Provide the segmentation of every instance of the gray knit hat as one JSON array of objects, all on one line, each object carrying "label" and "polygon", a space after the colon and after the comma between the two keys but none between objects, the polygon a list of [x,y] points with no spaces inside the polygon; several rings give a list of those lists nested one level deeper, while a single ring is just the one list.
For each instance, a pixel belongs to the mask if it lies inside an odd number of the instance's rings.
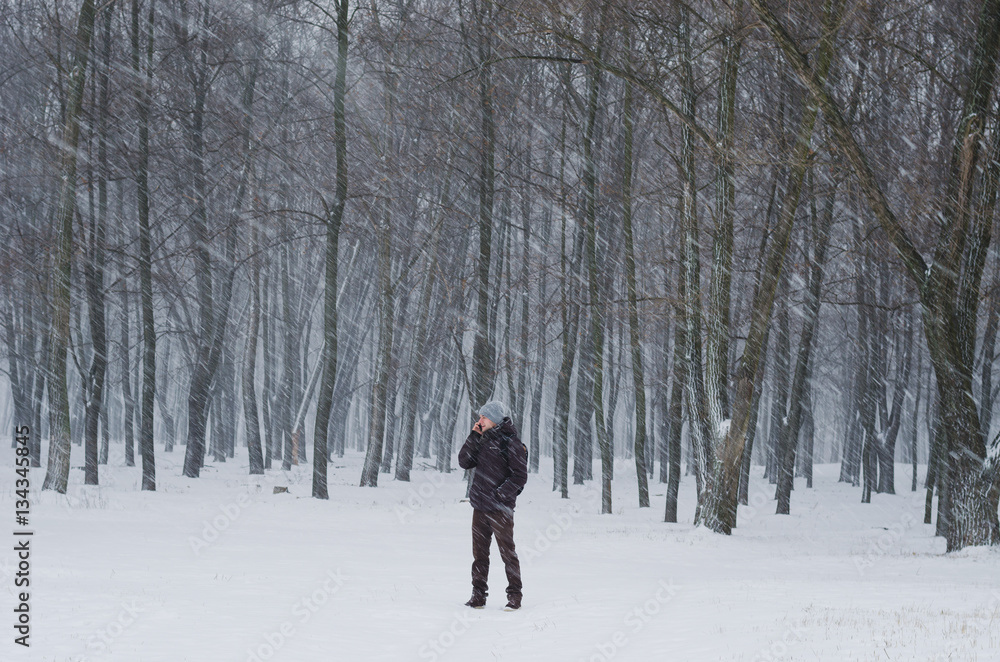
[{"label": "gray knit hat", "polygon": [[506,409],[503,403],[497,400],[486,402],[479,410],[479,415],[485,417],[497,425],[501,424],[505,416]]}]

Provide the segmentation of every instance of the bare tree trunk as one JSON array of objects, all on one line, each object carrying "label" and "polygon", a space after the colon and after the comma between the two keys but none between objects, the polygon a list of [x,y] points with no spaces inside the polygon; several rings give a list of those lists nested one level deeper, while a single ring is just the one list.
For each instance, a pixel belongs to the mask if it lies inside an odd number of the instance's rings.
[{"label": "bare tree trunk", "polygon": [[831,235],[835,189],[827,197],[822,219],[813,236],[814,249],[808,283],[808,291],[802,329],[791,387],[787,419],[782,426],[777,450],[778,460],[777,514],[789,514],[795,462],[795,450],[804,408],[814,335],[818,325],[821,302],[820,296],[827,249]]},{"label": "bare tree trunk", "polygon": [[[948,431],[945,423],[942,418],[943,415],[939,397],[935,397],[935,418],[934,423],[935,463],[933,488],[936,488],[938,497],[937,514],[935,525],[935,535],[947,538],[950,530],[951,514],[951,477],[948,468],[949,460],[947,456],[949,449]],[[932,493],[928,493],[927,506],[928,511],[931,507],[931,499]]]},{"label": "bare tree trunk", "polygon": [[495,340],[490,332],[490,294],[491,248],[493,241],[493,227],[495,184],[495,152],[496,130],[493,103],[494,89],[491,66],[487,63],[493,57],[490,25],[495,16],[486,8],[494,5],[487,3],[482,7],[474,5],[472,11],[474,38],[464,35],[472,66],[477,69],[477,84],[480,116],[479,137],[478,210],[479,245],[476,270],[477,320],[475,329],[470,399],[473,407],[477,408],[486,402],[493,392],[496,376],[496,355]]},{"label": "bare tree trunk", "polygon": [[366,456],[360,486],[377,487],[379,470],[381,464],[387,412],[386,407],[393,339],[393,291],[391,276],[390,226],[387,214],[377,228],[378,244],[378,286],[379,332],[371,394],[371,410],[369,414],[369,430]]},{"label": "bare tree trunk", "polygon": [[716,218],[707,325],[706,370],[705,386],[709,406],[716,409],[710,420],[721,422],[730,418],[729,387],[729,343],[734,227],[735,189],[735,156],[734,152],[736,87],[742,46],[741,28],[742,0],[736,0],[723,27],[722,46],[722,62],[716,123],[716,133],[720,148],[716,170]]},{"label": "bare tree trunk", "polygon": [[[124,407],[123,426],[126,466],[135,466],[135,444],[134,435],[135,403],[133,391],[131,386],[130,329],[129,298],[126,279],[122,278],[121,283],[120,343],[120,358],[122,374],[122,391]],[[124,264],[119,268],[124,273]]]},{"label": "bare tree trunk", "polygon": [[280,445],[277,450],[282,462],[282,471],[289,471],[293,464],[297,464],[293,451],[292,425],[294,392],[294,375],[299,358],[296,349],[296,330],[293,315],[293,299],[291,271],[291,229],[286,221],[280,232],[282,239],[280,251],[279,284],[281,296],[282,332],[275,338],[276,348],[280,345],[282,357],[282,370],[277,393],[276,413],[277,417],[277,430],[280,440]]},{"label": "bare tree trunk", "polygon": [[229,456],[229,449],[232,444],[235,432],[234,427],[234,391],[236,387],[235,364],[233,353],[228,344],[224,344],[222,350],[214,388],[212,415],[213,424],[211,442],[211,450],[216,462],[224,463]]},{"label": "bare tree trunk", "polygon": [[[702,356],[702,332],[700,236],[697,214],[697,188],[693,132],[686,122],[681,129],[682,146],[680,162],[681,196],[680,205],[682,236],[681,243],[681,262],[685,293],[684,297],[686,330],[686,385],[685,400],[687,407],[693,464],[697,484],[698,500],[694,522],[714,527],[713,521],[705,521],[705,517],[713,518],[714,513],[704,510],[705,503],[713,490],[707,468],[712,464],[712,440],[716,432],[711,424],[712,406],[708,401],[705,389],[705,374]],[[681,53],[681,76],[682,112],[689,121],[694,120],[696,96],[691,39],[690,8],[681,9],[678,31]]]},{"label": "bare tree trunk", "polygon": [[[733,417],[724,443],[716,460],[718,468],[718,483],[717,517],[720,532],[729,533],[735,525],[742,454],[751,413],[758,364],[761,354],[761,345],[773,305],[776,285],[784,262],[803,177],[808,161],[812,132],[819,109],[807,101],[793,152],[792,162],[793,168],[775,232],[770,242],[769,254],[751,314],[751,324],[736,378],[736,394]],[[843,0],[828,0],[824,13],[824,25],[816,60],[819,80],[824,81],[832,60],[834,36],[841,19]],[[756,6],[760,0],[752,0]]]},{"label": "bare tree trunk", "polygon": [[313,437],[313,497],[328,499],[327,470],[329,454],[329,426],[333,395],[337,377],[338,343],[338,272],[339,236],[348,190],[345,99],[346,91],[346,71],[348,39],[348,0],[336,0],[338,49],[334,90],[334,123],[336,164],[336,195],[333,205],[327,209],[324,309],[324,343],[321,356],[322,370]]},{"label": "bare tree trunk", "polygon": [[[14,408],[14,426],[27,425],[31,432],[29,442],[29,456],[33,451],[34,444],[30,441],[40,436],[41,430],[33,426],[33,410],[39,407],[32,401],[33,391],[34,373],[39,373],[30,364],[36,360],[34,354],[36,343],[34,327],[35,325],[32,302],[33,294],[26,274],[23,287],[13,287],[0,308],[3,316],[2,321],[7,349],[8,371]],[[12,448],[17,446],[16,438],[11,437]]]},{"label": "bare tree trunk", "polygon": [[[982,433],[985,439],[990,439],[994,401],[993,372],[996,353],[996,342],[1000,320],[1000,254],[994,242],[992,251],[995,257],[993,279],[987,294],[988,305],[982,343],[982,361],[980,381],[980,416]],[[995,135],[991,154],[984,177],[984,188],[978,213],[978,219],[981,227],[988,228],[994,216],[1000,183],[1000,135]],[[1000,467],[994,466],[992,470],[994,477],[994,490],[1000,480]],[[989,452],[990,457],[1000,457],[994,450],[1000,439],[993,438]]]},{"label": "bare tree trunk", "polygon": [[59,169],[61,180],[55,218],[59,239],[54,275],[54,284],[52,300],[52,337],[49,360],[49,374],[50,446],[47,469],[42,489],[51,489],[63,494],[67,491],[70,467],[71,437],[69,402],[67,384],[67,355],[70,332],[71,281],[73,246],[73,223],[76,207],[77,159],[86,72],[95,19],[94,0],[83,0],[78,17],[76,37],[73,44],[72,66],[68,80],[69,91],[62,137]]},{"label": "bare tree trunk", "polygon": [[875,377],[877,365],[873,309],[874,305],[871,283],[871,255],[864,242],[860,228],[861,220],[857,219],[855,226],[855,244],[860,253],[857,261],[856,292],[858,303],[858,333],[857,386],[858,426],[861,469],[862,503],[870,503],[871,495],[877,486],[877,464],[874,447],[876,443],[876,409],[878,393]]},{"label": "bare tree trunk", "polygon": [[[668,443],[671,427],[671,416],[670,412],[673,365],[671,349],[676,319],[667,318],[664,323],[663,335],[655,340],[653,359],[653,365],[657,367],[653,402],[654,416],[656,420],[654,426],[656,441],[656,459],[659,463],[658,482],[665,485],[669,479],[669,447]],[[668,301],[672,297],[669,278],[664,289],[664,298]]]},{"label": "bare tree trunk", "polygon": [[[646,464],[646,450],[647,440],[645,380],[638,314],[635,256],[632,222],[633,101],[631,81],[624,81],[625,92],[623,113],[624,133],[623,178],[622,190],[623,230],[625,237],[625,271],[628,301],[629,338],[630,343],[636,422],[634,448],[639,506],[646,507],[650,506]],[[629,36],[626,48],[632,50]]]},{"label": "bare tree trunk", "polygon": [[[520,291],[520,327],[518,353],[516,358],[517,372],[517,384],[512,395],[513,409],[519,418],[522,432],[527,430],[527,387],[529,362],[528,357],[528,343],[530,330],[530,310],[529,306],[531,293],[529,282],[529,260],[531,252],[532,226],[532,196],[530,190],[531,175],[533,166],[531,145],[534,139],[529,125],[527,140],[527,146],[522,164],[525,186],[521,193],[522,247],[521,267],[517,287]],[[514,305],[513,299],[511,305],[512,309]]]},{"label": "bare tree trunk", "polygon": [[[750,470],[753,457],[753,450],[757,432],[765,375],[767,367],[767,349],[769,342],[771,325],[768,325],[763,334],[753,396],[744,447],[741,458],[740,481],[738,500],[739,505],[749,505],[749,496]],[[767,254],[768,238],[771,233],[771,221],[777,196],[777,188],[780,171],[775,168],[768,200],[768,207],[765,217],[765,225],[762,232],[757,257],[756,280],[753,298],[756,299],[765,273],[764,265]],[[765,464],[770,460],[769,456],[765,460]],[[765,477],[768,469],[765,468]]]},{"label": "bare tree trunk", "polygon": [[815,441],[815,424],[812,399],[813,386],[812,381],[812,368],[806,380],[803,397],[802,444],[803,452],[802,473],[806,480],[806,488],[813,488],[814,451]]},{"label": "bare tree trunk", "polygon": [[788,276],[783,276],[778,285],[776,320],[777,328],[774,347],[773,377],[769,432],[767,443],[767,463],[766,474],[771,484],[777,484],[780,461],[781,433],[788,409],[791,353],[790,323],[788,306],[789,286]]},{"label": "bare tree trunk", "polygon": [[107,187],[110,176],[107,149],[107,124],[110,68],[111,28],[111,6],[101,9],[104,17],[102,59],[100,66],[95,62],[95,73],[98,69],[99,88],[97,177],[98,189],[98,211],[91,216],[89,258],[84,270],[87,293],[89,327],[93,349],[93,355],[87,379],[89,386],[85,391],[91,394],[86,403],[85,420],[85,485],[99,485],[99,471],[100,457],[98,435],[101,416],[105,403],[104,392],[108,366],[104,277],[106,232],[108,212]]},{"label": "bare tree trunk", "polygon": [[250,252],[250,279],[251,297],[250,312],[247,329],[247,337],[243,360],[242,379],[242,387],[244,418],[249,459],[249,474],[254,475],[264,475],[264,462],[256,397],[256,364],[258,331],[260,323],[260,266],[258,229],[255,224],[251,229]]},{"label": "bare tree trunk", "polygon": [[[39,435],[32,435],[33,441],[31,451],[31,468],[40,468],[42,420],[42,409],[41,405],[49,380],[47,365],[51,353],[52,331],[45,327],[39,319],[37,328],[41,330],[42,339],[40,356],[42,365],[36,371],[33,398],[34,408],[32,422],[32,429],[37,430]],[[51,427],[48,433],[51,439]]]},{"label": "bare tree trunk", "polygon": [[[205,195],[204,150],[203,132],[206,73],[203,66],[195,65],[193,55],[187,54],[190,77],[193,82],[195,98],[188,130],[190,144],[192,189],[191,194],[195,208],[190,216],[191,238],[194,251],[194,267],[198,306],[198,335],[188,397],[188,428],[183,475],[197,478],[204,463],[207,419],[210,396],[210,382],[215,370],[209,370],[210,352],[209,339],[216,325],[213,309],[213,292]],[[186,32],[187,15],[180,19],[183,30],[183,42],[187,45],[188,41]]]},{"label": "bare tree trunk", "polygon": [[[214,291],[208,222],[204,127],[206,103],[209,85],[209,77],[207,69],[208,5],[203,6],[200,18],[196,17],[194,23],[200,26],[197,33],[188,38],[187,29],[186,3],[182,3],[182,15],[178,22],[181,41],[186,44],[198,44],[185,49],[184,53],[194,98],[190,122],[187,128],[190,144],[191,192],[194,208],[189,218],[198,313],[194,362],[188,396],[188,430],[183,473],[186,477],[197,478],[204,463],[206,450],[207,418],[212,395],[211,384],[218,366],[219,354],[214,342],[220,327],[224,328],[226,319],[216,307],[216,297],[223,293]],[[194,47],[199,51],[197,56],[190,52]]]},{"label": "bare tree trunk", "polygon": [[936,488],[940,498],[941,492],[941,483],[938,478],[938,470],[939,462],[938,457],[940,453],[939,415],[935,390],[928,387],[928,402],[926,406],[930,423],[928,434],[928,466],[925,481],[925,503],[924,524],[931,524],[933,516],[933,497]]},{"label": "bare tree trunk", "polygon": [[451,463],[453,452],[454,434],[460,414],[463,385],[463,380],[456,374],[452,380],[450,395],[442,404],[440,408],[444,413],[444,433],[437,436],[440,442],[438,454],[437,468],[444,473],[449,473],[453,470]]},{"label": "bare tree trunk", "polygon": [[905,325],[902,351],[898,353],[896,375],[888,427],[881,442],[882,447],[879,456],[880,463],[878,493],[895,494],[894,479],[894,464],[896,440],[902,423],[904,399],[909,386],[911,359],[913,340],[913,327],[912,312],[908,312]]},{"label": "bare tree trunk", "polygon": [[538,473],[541,450],[540,427],[542,415],[541,411],[546,367],[546,356],[545,343],[543,339],[537,363],[537,372],[534,381],[531,400],[532,414],[530,427],[529,458],[529,473]]},{"label": "bare tree trunk", "polygon": [[569,435],[572,439],[573,467],[573,484],[580,485],[593,478],[594,437],[592,420],[594,416],[593,388],[593,373],[584,367],[592,365],[593,350],[590,333],[588,329],[590,320],[588,315],[594,313],[581,306],[576,310],[580,318],[577,324],[578,334],[576,354],[577,372],[574,420]]},{"label": "bare tree trunk", "polygon": [[569,429],[570,397],[570,384],[574,361],[577,349],[576,338],[580,314],[579,310],[567,311],[568,301],[563,307],[562,355],[555,396],[553,435],[554,477],[553,489],[558,489],[563,498],[568,498]]},{"label": "bare tree trunk", "polygon": [[[567,212],[567,188],[565,178],[566,114],[564,110],[561,128],[560,170],[559,175],[561,227],[560,242],[560,282],[561,304],[562,353],[555,396],[552,437],[554,466],[553,489],[559,489],[562,498],[569,498],[568,486],[569,437],[570,387],[572,372],[577,349],[580,314],[580,307],[572,302],[577,298],[569,292],[576,275],[576,267],[580,262],[578,248],[582,247],[582,236],[579,232],[573,240],[568,235]],[[568,84],[568,70],[565,70],[564,86]],[[571,242],[567,253],[567,240]]]},{"label": "bare tree trunk", "polygon": [[916,392],[914,398],[914,403],[910,421],[909,440],[909,452],[912,468],[911,491],[915,492],[917,489],[918,445],[918,437],[920,416],[919,416],[922,393],[923,381],[923,372],[922,355],[918,351],[913,353],[913,358],[916,362]]},{"label": "bare tree trunk", "polygon": [[[766,367],[766,356],[762,356],[758,369],[757,384],[753,396],[750,417],[748,424],[745,447],[741,460],[741,470],[738,500],[740,505],[749,505],[749,491],[750,473],[753,449],[757,432],[763,383],[763,377]],[[767,338],[765,337],[763,345],[767,347]]]},{"label": "bare tree trunk", "polygon": [[866,462],[867,444],[872,432],[868,423],[871,398],[869,354],[870,343],[868,295],[867,290],[868,268],[865,248],[859,219],[853,219],[852,228],[855,249],[854,290],[856,304],[856,330],[854,334],[854,350],[852,356],[852,367],[849,421],[844,447],[844,455],[840,479],[858,487],[862,482],[862,467]]},{"label": "bare tree trunk", "polygon": [[994,396],[993,375],[996,352],[996,343],[998,327],[1000,320],[1000,263],[994,271],[994,279],[992,284],[986,323],[983,336],[982,347],[983,353],[980,380],[980,409],[981,427],[984,438],[988,438],[991,430],[993,416]]},{"label": "bare tree trunk", "polygon": [[84,266],[88,306],[88,315],[93,354],[90,368],[82,377],[88,384],[83,390],[86,394],[84,421],[85,471],[85,485],[99,485],[99,455],[98,438],[100,414],[104,397],[104,385],[107,369],[107,347],[104,296],[104,259],[106,196],[105,190],[100,210],[91,217],[89,257],[88,264]]},{"label": "bare tree trunk", "polygon": [[[611,479],[613,468],[613,449],[605,427],[604,398],[604,335],[605,323],[598,277],[598,239],[596,205],[597,183],[597,169],[594,140],[596,125],[601,76],[598,68],[590,66],[587,114],[583,145],[583,160],[584,218],[586,233],[586,249],[587,255],[592,345],[593,399],[597,439],[601,455],[602,473],[602,514],[612,513]],[[598,48],[598,60],[603,49],[603,35],[608,3],[605,3],[597,31],[599,43]]]},{"label": "bare tree trunk", "polygon": [[[988,293],[989,304],[983,336],[983,362],[980,380],[980,427],[984,440],[988,440],[986,472],[992,479],[988,494],[989,508],[996,510],[1000,502],[1000,435],[991,437],[993,417],[994,394],[993,389],[993,362],[996,355],[996,344],[998,320],[1000,316],[1000,266],[994,268],[992,285]],[[982,263],[985,264],[993,216],[996,209],[998,188],[1000,188],[1000,136],[994,135],[992,149],[986,171],[977,217],[978,228],[977,237]],[[965,344],[970,354],[975,345],[975,333]],[[993,524],[996,539],[1000,541],[1000,521]]]},{"label": "bare tree trunk", "polygon": [[[543,416],[542,407],[546,371],[548,362],[547,353],[547,331],[546,318],[545,314],[540,314],[538,321],[538,347],[536,351],[535,362],[536,369],[533,379],[531,406],[532,417],[530,429],[529,456],[529,472],[538,473],[542,446],[540,436],[540,427]],[[547,206],[543,211],[543,232],[542,245],[547,254],[551,238],[553,222],[551,208]],[[548,268],[543,268],[539,292],[544,297],[548,291]],[[548,264],[546,257],[542,256],[543,266]],[[549,430],[551,436],[551,426]]]},{"label": "bare tree trunk", "polygon": [[687,353],[686,290],[683,260],[678,265],[677,287],[677,302],[675,306],[675,326],[673,372],[668,413],[669,421],[667,436],[668,459],[669,463],[664,522],[677,523],[678,494],[681,475],[682,432],[683,422],[683,397],[687,389],[686,382],[688,378]]},{"label": "bare tree trunk", "polygon": [[272,297],[267,272],[265,272],[262,287],[263,292],[261,341],[262,345],[263,379],[263,388],[261,396],[261,415],[263,426],[264,470],[272,468],[276,435],[273,421],[271,404],[274,398],[273,376],[274,368],[272,332],[273,325],[272,304]]}]

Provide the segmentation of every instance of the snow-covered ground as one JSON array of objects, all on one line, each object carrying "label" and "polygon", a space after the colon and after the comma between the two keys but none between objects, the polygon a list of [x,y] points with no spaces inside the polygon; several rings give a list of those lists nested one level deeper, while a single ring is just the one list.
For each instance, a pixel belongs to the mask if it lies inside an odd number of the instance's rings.
[{"label": "snow-covered ground", "polygon": [[[15,646],[13,620],[15,554],[9,544],[2,558],[6,620],[0,659],[41,661],[218,662],[417,660],[593,661],[712,660],[1000,660],[1000,550],[978,548],[944,556],[943,543],[922,520],[924,492],[909,493],[909,468],[898,468],[899,496],[875,495],[871,505],[860,504],[860,490],[837,483],[838,466],[818,466],[815,490],[797,481],[790,517],[773,515],[772,489],[755,469],[750,508],[741,508],[737,533],[727,538],[692,527],[694,478],[683,479],[680,524],[662,524],[664,486],[652,483],[653,508],[638,509],[632,464],[621,460],[616,469],[614,515],[599,515],[599,496],[592,486],[572,486],[570,501],[551,492],[551,462],[530,478],[516,511],[516,535],[524,580],[524,609],[505,613],[503,566],[494,546],[490,599],[485,611],[463,607],[470,594],[470,517],[461,470],[448,475],[417,468],[409,485],[382,474],[379,488],[357,488],[362,457],[350,454],[330,469],[330,501],[312,500],[309,466],[250,479],[245,458],[207,466],[199,480],[180,476],[183,448],[172,454],[158,453],[158,492],[139,492],[140,468],[123,468],[119,457],[101,469],[102,487],[84,487],[82,471],[74,468],[68,496],[38,492],[45,471],[32,471],[31,649]],[[9,457],[0,469],[0,500],[14,531],[14,468]],[[74,447],[73,467],[82,465],[82,451]],[[274,486],[288,486],[289,493],[274,494]]]}]

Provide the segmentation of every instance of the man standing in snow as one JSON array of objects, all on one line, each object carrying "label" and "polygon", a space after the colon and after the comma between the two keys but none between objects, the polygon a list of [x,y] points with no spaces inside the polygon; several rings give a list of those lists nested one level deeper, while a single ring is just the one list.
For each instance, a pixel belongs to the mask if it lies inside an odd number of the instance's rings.
[{"label": "man standing in snow", "polygon": [[474,510],[472,524],[473,557],[472,573],[473,595],[466,605],[475,608],[483,608],[486,602],[491,538],[495,535],[508,580],[506,610],[515,610],[521,607],[522,591],[520,568],[513,537],[513,513],[516,501],[527,480],[527,449],[519,438],[517,430],[510,418],[506,416],[504,404],[496,400],[485,403],[479,411],[479,419],[459,452],[459,465],[464,469],[476,469],[470,490],[470,501]]}]

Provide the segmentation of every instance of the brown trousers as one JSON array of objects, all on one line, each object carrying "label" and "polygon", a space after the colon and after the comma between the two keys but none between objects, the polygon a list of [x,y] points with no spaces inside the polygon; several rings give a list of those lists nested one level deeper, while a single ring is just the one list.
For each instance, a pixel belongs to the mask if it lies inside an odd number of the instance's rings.
[{"label": "brown trousers", "polygon": [[519,562],[515,549],[513,534],[513,515],[497,511],[485,511],[474,509],[472,523],[473,556],[472,573],[472,582],[474,590],[486,593],[489,570],[489,559],[491,540],[495,534],[500,554],[505,566],[508,583],[507,592],[508,596],[520,596],[522,587]]}]

